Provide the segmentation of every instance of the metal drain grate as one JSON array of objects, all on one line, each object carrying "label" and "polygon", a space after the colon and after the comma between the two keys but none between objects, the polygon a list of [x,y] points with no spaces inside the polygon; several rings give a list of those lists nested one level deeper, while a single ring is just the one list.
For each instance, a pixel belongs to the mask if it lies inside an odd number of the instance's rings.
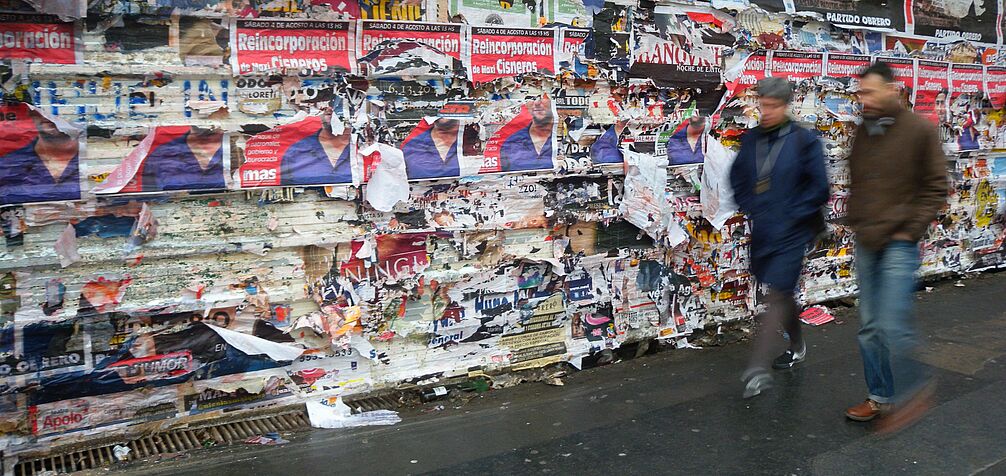
[{"label": "metal drain grate", "polygon": [[355,414],[361,411],[388,410],[392,410],[398,408],[401,404],[397,398],[392,395],[383,395],[366,397],[355,399],[346,399],[345,404],[351,408]]},{"label": "metal drain grate", "polygon": [[[132,440],[125,444],[131,449],[125,460],[134,460],[164,454],[183,452],[204,447],[204,443],[221,444],[244,440],[252,436],[272,432],[295,430],[309,425],[308,418],[303,411],[253,418],[192,428],[162,432]],[[65,473],[93,469],[108,466],[116,462],[112,447],[123,444],[119,443],[82,449],[26,459],[18,462],[14,471],[15,476],[32,476],[51,471],[58,473]]]}]

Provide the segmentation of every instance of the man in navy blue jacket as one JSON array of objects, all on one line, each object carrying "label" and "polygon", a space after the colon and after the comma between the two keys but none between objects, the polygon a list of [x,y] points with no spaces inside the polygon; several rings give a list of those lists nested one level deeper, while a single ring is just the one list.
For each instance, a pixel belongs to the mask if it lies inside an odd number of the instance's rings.
[{"label": "man in navy blue jacket", "polygon": [[[829,198],[829,184],[825,169],[822,145],[815,133],[794,123],[787,115],[787,108],[792,98],[792,89],[789,82],[782,78],[765,78],[758,83],[761,118],[759,126],[749,132],[742,138],[740,150],[731,170],[730,176],[736,202],[751,223],[751,270],[757,280],[768,288],[767,310],[761,317],[762,323],[754,344],[754,351],[743,379],[746,383],[744,397],[749,399],[772,385],[772,379],[768,371],[769,364],[778,369],[789,368],[805,358],[806,346],[802,338],[797,307],[794,297],[806,250],[820,230],[822,223],[821,208]],[[774,359],[781,345],[777,337],[780,326],[789,334],[789,349]]]}]

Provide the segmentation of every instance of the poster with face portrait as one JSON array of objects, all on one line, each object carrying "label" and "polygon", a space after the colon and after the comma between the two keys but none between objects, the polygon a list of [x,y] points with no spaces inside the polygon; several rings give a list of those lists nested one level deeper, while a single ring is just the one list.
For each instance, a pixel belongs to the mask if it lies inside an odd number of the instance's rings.
[{"label": "poster with face portrait", "polygon": [[423,119],[402,142],[400,147],[402,151],[409,180],[437,179],[457,177],[461,174],[459,156],[459,150],[461,146],[463,128],[459,119],[447,117],[428,117]]},{"label": "poster with face portrait", "polygon": [[553,169],[557,146],[555,139],[556,129],[556,111],[549,94],[541,94],[528,100],[518,109],[518,113],[492,134],[486,143],[483,153],[484,160],[478,173],[516,172]]},{"label": "poster with face portrait", "polygon": [[173,191],[219,190],[227,188],[230,165],[230,150],[228,135],[221,130],[201,128],[194,126],[159,126],[153,128],[148,134],[102,182],[92,189],[93,193],[100,195],[135,193],[151,193]]},{"label": "poster with face portrait", "polygon": [[81,192],[79,166],[85,143],[84,135],[82,130],[56,117],[50,117],[31,105],[20,103],[0,103],[0,111],[4,132],[0,137],[0,205],[40,202],[80,200]]},{"label": "poster with face portrait", "polygon": [[247,140],[244,151],[244,162],[239,168],[236,180],[240,188],[319,185],[338,185],[354,183],[354,177],[360,174],[351,129],[329,111],[321,115],[310,116],[295,122],[283,125],[255,135]]},{"label": "poster with face portrait", "polygon": [[981,121],[983,103],[985,98],[984,87],[984,79],[985,67],[981,65],[952,63],[950,67],[950,94],[948,106],[949,132],[948,142],[951,150],[965,151],[976,150],[980,148],[981,133],[978,128]]},{"label": "poster with face portrait", "polygon": [[935,61],[919,60],[917,64],[916,75],[916,89],[913,103],[915,112],[919,113],[935,124],[941,124],[947,120],[948,116],[947,106],[949,95],[949,63]]}]

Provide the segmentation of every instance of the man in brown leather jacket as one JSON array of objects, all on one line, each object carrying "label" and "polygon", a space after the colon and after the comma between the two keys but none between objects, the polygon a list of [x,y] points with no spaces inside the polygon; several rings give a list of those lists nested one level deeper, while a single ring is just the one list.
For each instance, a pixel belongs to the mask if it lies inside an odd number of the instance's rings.
[{"label": "man in brown leather jacket", "polygon": [[918,243],[944,204],[947,191],[946,158],[935,126],[900,105],[898,89],[889,66],[878,61],[863,72],[858,97],[863,107],[863,123],[857,130],[849,161],[851,177],[848,222],[856,233],[856,267],[859,284],[861,326],[858,337],[869,395],[866,401],[847,410],[846,417],[858,421],[869,421],[884,413],[879,430],[883,432],[896,431],[920,417],[929,407],[933,386],[923,367],[912,359],[919,344],[913,316],[913,295],[916,286],[915,275],[920,263]]}]

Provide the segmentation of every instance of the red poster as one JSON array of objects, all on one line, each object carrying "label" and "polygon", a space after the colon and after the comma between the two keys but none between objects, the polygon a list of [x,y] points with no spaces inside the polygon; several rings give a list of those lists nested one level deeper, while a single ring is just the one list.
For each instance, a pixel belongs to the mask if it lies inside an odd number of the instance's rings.
[{"label": "red poster", "polygon": [[364,246],[364,241],[355,241],[351,243],[352,258],[342,263],[340,269],[342,275],[356,281],[387,278],[396,279],[410,276],[423,270],[429,263],[427,251],[427,237],[434,233],[402,233],[396,234],[377,235],[376,240],[376,248],[370,258],[358,258],[357,254]]},{"label": "red poster", "polygon": [[985,89],[994,108],[999,108],[1006,107],[1006,67],[1002,66],[987,66],[985,76],[986,84]]},{"label": "red poster", "polygon": [[74,23],[63,23],[56,16],[38,15],[0,14],[0,59],[19,59],[60,64],[73,64],[79,61],[80,40],[75,31]]},{"label": "red poster", "polygon": [[226,189],[230,161],[229,140],[223,131],[216,129],[205,129],[193,126],[159,126],[153,128],[139,145],[131,151],[106,179],[92,190],[96,194],[114,194],[192,190]]},{"label": "red poster", "polygon": [[235,28],[231,28],[232,66],[236,74],[254,74],[296,72],[305,70],[315,72],[353,72],[355,61],[351,53],[354,49],[350,27],[351,22],[344,21],[248,20],[237,20]]},{"label": "red poster", "polygon": [[488,140],[484,149],[484,161],[479,173],[510,172],[553,169],[557,145],[554,139],[556,131],[556,112],[550,97],[545,94],[527,102],[520,110],[519,114],[513,118],[493,134]]},{"label": "red poster", "polygon": [[470,54],[472,80],[476,83],[484,83],[500,78],[516,76],[528,73],[540,73],[546,76],[555,75],[555,29],[534,29],[483,27],[472,27]]},{"label": "red poster", "polygon": [[558,57],[560,62],[568,62],[572,67],[573,58],[578,56],[582,61],[585,57],[585,46],[586,40],[590,34],[590,30],[564,28],[561,30],[560,51]]},{"label": "red poster", "polygon": [[863,55],[857,55],[829,53],[827,60],[827,77],[838,78],[842,78],[855,77],[870,64],[870,57]]},{"label": "red poster", "polygon": [[332,130],[331,115],[312,116],[297,122],[283,125],[255,135],[247,140],[244,151],[244,162],[239,169],[239,188],[247,188],[279,186],[332,185],[353,183],[354,154],[350,128],[345,127],[337,134]]},{"label": "red poster", "polygon": [[0,105],[0,125],[3,129],[0,139],[0,205],[37,202],[80,200],[81,196],[80,175],[80,163],[86,142],[83,133],[56,117],[43,114],[42,110],[24,103],[9,102]]},{"label": "red poster", "polygon": [[976,64],[966,64],[954,63],[950,65],[951,70],[950,75],[951,79],[952,99],[963,94],[968,94],[973,96],[980,95],[984,88],[984,66]]},{"label": "red poster", "polygon": [[770,64],[770,75],[774,77],[781,77],[793,82],[798,82],[803,80],[822,76],[823,72],[824,59],[822,53],[810,52],[774,51],[772,54]]},{"label": "red poster", "polygon": [[[415,71],[407,70],[421,65],[431,74],[450,74],[456,72],[463,73],[464,34],[463,25],[414,22],[398,22],[365,20],[360,23],[358,43],[360,61],[368,66],[368,74],[399,75],[422,74],[423,70]],[[408,65],[406,71],[402,67],[403,63]]]},{"label": "red poster", "polygon": [[916,82],[915,60],[908,58],[878,57],[875,59],[890,66],[894,75],[895,81],[901,88],[906,89],[911,93],[914,89]]},{"label": "red poster", "polygon": [[732,97],[740,96],[748,89],[756,86],[758,81],[766,77],[766,73],[768,61],[765,53],[755,53],[748,57],[744,66],[744,70],[740,77],[732,83],[732,87],[729,87],[729,95]]},{"label": "red poster", "polygon": [[947,107],[949,88],[949,65],[945,62],[919,60],[917,70],[917,86],[915,91],[914,110],[928,119],[935,124],[939,124],[947,120]]}]

